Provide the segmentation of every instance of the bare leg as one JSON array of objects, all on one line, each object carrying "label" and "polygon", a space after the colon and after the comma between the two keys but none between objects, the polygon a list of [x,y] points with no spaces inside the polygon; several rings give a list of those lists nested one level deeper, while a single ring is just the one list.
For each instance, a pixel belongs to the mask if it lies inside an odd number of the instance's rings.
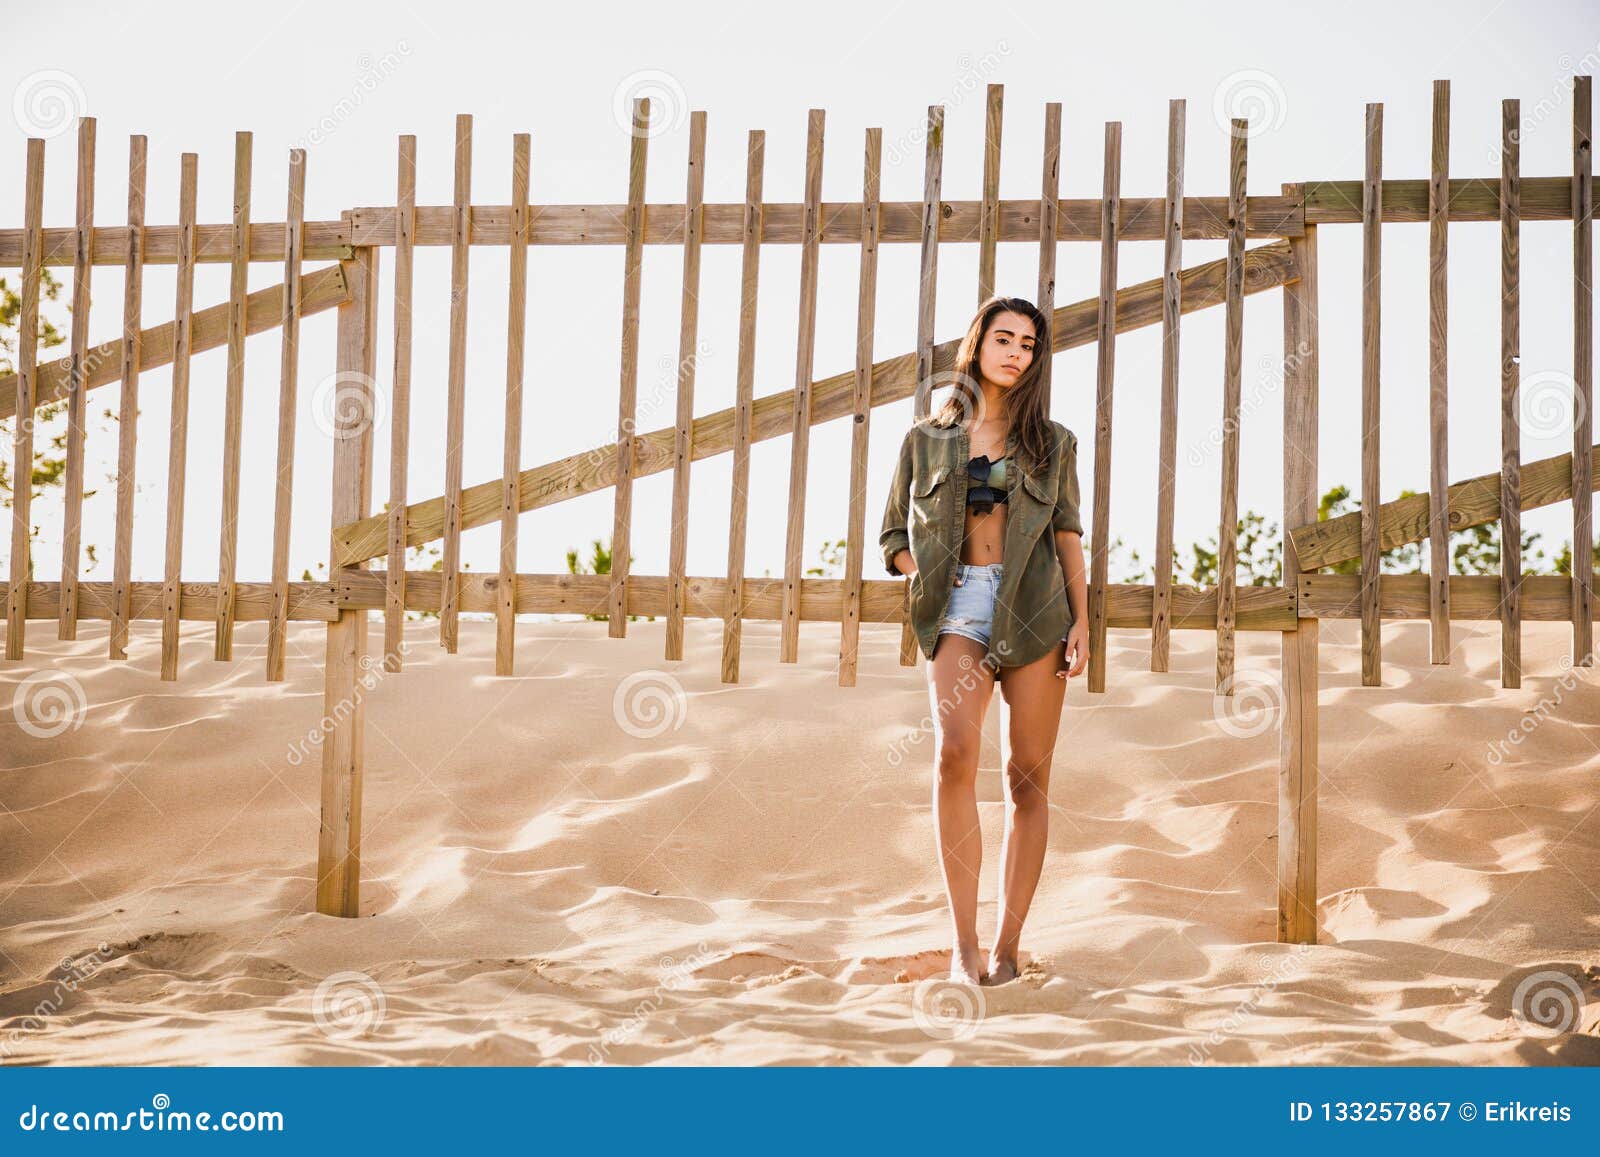
[{"label": "bare leg", "polygon": [[984,717],[993,694],[994,672],[982,662],[986,648],[972,639],[949,634],[941,636],[929,667],[930,718],[935,721],[937,749],[933,793],[937,843],[951,916],[953,939],[951,980],[981,984],[984,975],[976,925],[982,840],[976,797],[976,781]]},{"label": "bare leg", "polygon": [[1002,984],[1019,974],[1018,957],[1021,932],[1040,877],[1047,843],[1049,811],[1048,788],[1054,748],[1067,682],[1054,676],[1061,664],[1059,647],[1041,659],[1023,668],[1008,668],[1001,683],[1007,805],[999,902],[1000,920],[989,963],[989,984]]}]

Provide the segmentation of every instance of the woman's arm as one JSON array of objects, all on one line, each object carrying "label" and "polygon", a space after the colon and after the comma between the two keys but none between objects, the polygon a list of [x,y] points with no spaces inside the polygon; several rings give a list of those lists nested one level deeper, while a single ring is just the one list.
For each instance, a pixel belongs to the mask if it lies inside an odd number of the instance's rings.
[{"label": "woman's arm", "polygon": [[1088,660],[1086,571],[1082,541],[1083,530],[1080,510],[1075,435],[1063,428],[1066,437],[1059,474],[1057,503],[1052,522],[1058,560],[1062,568],[1066,593],[1072,617],[1068,646],[1073,655],[1072,667],[1066,674],[1069,678],[1080,673]]},{"label": "woman's arm", "polygon": [[888,574],[897,577],[915,572],[916,567],[910,551],[907,522],[913,462],[911,441],[912,431],[908,431],[902,442],[884,513],[880,538],[880,546]]}]

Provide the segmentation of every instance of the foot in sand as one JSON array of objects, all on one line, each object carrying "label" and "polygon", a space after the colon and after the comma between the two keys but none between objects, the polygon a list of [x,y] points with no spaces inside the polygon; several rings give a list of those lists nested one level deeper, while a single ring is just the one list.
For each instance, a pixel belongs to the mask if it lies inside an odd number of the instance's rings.
[{"label": "foot in sand", "polygon": [[991,956],[987,977],[985,983],[990,986],[1000,985],[1016,979],[1019,974],[1019,969],[1015,959],[1009,957]]},{"label": "foot in sand", "polygon": [[976,944],[965,947],[957,946],[952,952],[951,961],[950,980],[954,982],[980,985],[984,983],[986,974],[981,970],[981,952]]}]

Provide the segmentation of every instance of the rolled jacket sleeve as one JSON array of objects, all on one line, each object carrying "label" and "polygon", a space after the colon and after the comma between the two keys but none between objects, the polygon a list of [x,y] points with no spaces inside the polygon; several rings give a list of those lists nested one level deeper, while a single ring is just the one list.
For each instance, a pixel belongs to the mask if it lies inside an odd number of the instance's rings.
[{"label": "rolled jacket sleeve", "polygon": [[1052,520],[1053,531],[1068,531],[1083,535],[1083,530],[1079,505],[1080,499],[1077,471],[1077,438],[1072,432],[1061,427],[1064,438],[1059,476],[1057,501]]},{"label": "rolled jacket sleeve", "polygon": [[910,489],[912,476],[912,431],[908,431],[902,442],[885,508],[880,536],[880,544],[887,572],[890,576],[901,577],[901,573],[896,569],[894,560],[899,551],[909,548],[909,536],[907,527]]}]

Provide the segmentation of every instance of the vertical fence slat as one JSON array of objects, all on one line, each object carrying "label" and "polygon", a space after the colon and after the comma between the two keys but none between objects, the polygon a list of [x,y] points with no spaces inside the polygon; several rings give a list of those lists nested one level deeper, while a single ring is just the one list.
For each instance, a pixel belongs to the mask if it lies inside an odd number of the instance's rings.
[{"label": "vertical fence slat", "polygon": [[1117,264],[1120,226],[1121,123],[1113,121],[1104,125],[1103,188],[1100,210],[1100,275],[1097,314],[1097,364],[1096,439],[1089,595],[1090,662],[1088,672],[1088,691],[1103,692],[1107,681],[1107,608],[1110,481],[1116,317]]},{"label": "vertical fence slat", "polygon": [[633,104],[625,246],[617,455],[609,596],[609,638],[625,638],[627,617],[627,581],[630,570],[632,488],[635,460],[640,289],[645,218],[645,185],[650,109],[649,98],[636,98]]},{"label": "vertical fence slat", "polygon": [[31,578],[31,527],[30,518],[33,466],[33,432],[37,391],[37,338],[42,255],[42,230],[45,141],[41,138],[27,139],[21,310],[18,320],[17,398],[13,434],[13,519],[7,605],[7,660],[23,659],[28,589]]},{"label": "vertical fence slat", "polygon": [[185,152],[181,158],[180,199],[172,377],[166,515],[161,680],[174,682],[178,675],[182,588],[182,549],[192,325],[198,154]]},{"label": "vertical fence slat", "polygon": [[978,301],[980,305],[995,292],[996,261],[999,214],[999,195],[1004,85],[993,83],[987,86],[985,144],[978,240]]},{"label": "vertical fence slat", "polygon": [[859,634],[866,527],[866,491],[870,425],[880,213],[882,129],[867,128],[865,145],[855,374],[853,386],[851,468],[838,685],[855,686],[859,660]]},{"label": "vertical fence slat", "polygon": [[1231,119],[1228,209],[1228,244],[1226,266],[1221,476],[1221,507],[1218,536],[1216,622],[1216,693],[1231,696],[1235,663],[1240,417],[1242,379],[1243,269],[1246,236],[1248,119]]},{"label": "vertical fence slat", "polygon": [[496,605],[496,675],[513,675],[515,660],[515,618],[518,528],[526,318],[528,207],[532,141],[528,133],[514,134],[511,196],[512,232],[509,248],[509,272],[506,391],[499,570]]},{"label": "vertical fence slat", "polygon": [[1162,388],[1158,458],[1158,494],[1150,665],[1151,672],[1167,672],[1170,666],[1171,598],[1175,524],[1175,476],[1182,284],[1183,195],[1186,137],[1186,102],[1180,99],[1169,100],[1166,185],[1164,207],[1164,253],[1162,299]]},{"label": "vertical fence slat", "polygon": [[406,606],[407,498],[412,349],[412,318],[416,184],[416,136],[409,134],[399,137],[397,171],[397,211],[395,220],[394,337],[388,525],[388,547],[385,578],[385,626],[384,669],[389,672],[402,671]]},{"label": "vertical fence slat", "polygon": [[285,235],[284,285],[274,528],[271,616],[269,621],[266,680],[281,681],[285,676],[288,597],[288,558],[290,539],[298,367],[298,342],[301,307],[300,290],[306,175],[306,154],[304,149],[291,149],[289,165],[289,185]]},{"label": "vertical fence slat", "polygon": [[136,491],[135,484],[138,389],[142,355],[142,281],[144,262],[144,233],[147,139],[141,135],[130,136],[129,158],[127,246],[125,256],[124,309],[118,427],[118,459],[112,607],[107,657],[114,660],[126,659],[131,613],[131,571],[133,507]]},{"label": "vertical fence slat", "polygon": [[[1315,943],[1317,939],[1318,756],[1319,746],[1318,683],[1319,619],[1298,617],[1295,629],[1279,634],[1285,710],[1280,728],[1277,871],[1278,879],[1277,932],[1279,942]],[[1284,347],[1283,448],[1284,527],[1304,525],[1317,519],[1319,501],[1318,442],[1319,336],[1318,327],[1317,226],[1306,225],[1303,236],[1289,239],[1299,279],[1283,286],[1283,343]],[[1284,585],[1297,593],[1301,568],[1291,539],[1285,538]],[[1282,193],[1304,199],[1303,185],[1283,185]]]},{"label": "vertical fence slat", "polygon": [[686,569],[693,431],[695,373],[697,364],[698,314],[704,187],[706,115],[703,110],[690,111],[690,135],[685,210],[679,350],[677,376],[675,450],[669,559],[668,610],[665,634],[665,659],[683,659]]},{"label": "vertical fence slat", "polygon": [[1429,304],[1430,556],[1430,662],[1444,665],[1450,662],[1450,605],[1449,592],[1450,556],[1448,448],[1448,256],[1450,95],[1449,80],[1440,79],[1433,82],[1432,142],[1429,193]]},{"label": "vertical fence slat", "polygon": [[[914,419],[920,419],[929,413],[933,379],[936,290],[942,178],[942,140],[944,109],[940,104],[928,108],[928,128],[925,147],[924,192],[921,217],[919,279],[914,395]],[[918,651],[918,644],[911,620],[909,599],[911,584],[909,580],[904,584],[904,596],[900,659],[901,666],[914,665]]]},{"label": "vertical fence slat", "polygon": [[1382,202],[1382,104],[1368,103],[1365,112],[1365,173],[1363,185],[1362,251],[1363,255],[1361,433],[1361,601],[1362,685],[1381,686],[1380,550],[1379,539],[1380,493],[1379,489],[1380,301]]},{"label": "vertical fence slat", "polygon": [[90,315],[95,175],[95,118],[80,117],[78,133],[76,209],[71,356],[67,402],[68,438],[64,485],[64,511],[61,579],[58,613],[58,638],[69,641],[76,638],[84,467],[86,412],[86,365]]},{"label": "vertical fence slat", "polygon": [[732,488],[729,535],[728,582],[724,612],[724,628],[721,678],[724,683],[738,683],[741,656],[744,600],[743,573],[745,565],[754,395],[753,391],[759,270],[763,223],[764,130],[751,130],[748,135],[746,187],[743,217],[743,236]]},{"label": "vertical fence slat", "polygon": [[1572,200],[1574,269],[1574,346],[1573,529],[1573,641],[1571,655],[1573,666],[1594,665],[1592,467],[1593,401],[1592,85],[1590,75],[1574,77],[1573,107],[1574,171]]},{"label": "vertical fence slat", "polygon": [[231,658],[235,615],[237,550],[241,468],[246,299],[248,292],[250,217],[251,213],[252,135],[241,131],[235,137],[235,152],[230,293],[228,315],[228,360],[226,385],[219,571],[214,659],[225,661]]},{"label": "vertical fence slat", "polygon": [[1502,250],[1501,347],[1501,560],[1500,575],[1501,611],[1501,684],[1507,688],[1520,687],[1520,594],[1521,584],[1519,380],[1520,320],[1520,178],[1519,169],[1520,101],[1508,98],[1502,102],[1502,162],[1500,188],[1500,207]]},{"label": "vertical fence slat", "polygon": [[445,463],[444,534],[442,553],[442,589],[440,611],[440,642],[448,654],[457,653],[459,634],[461,508],[465,427],[465,384],[469,260],[472,219],[471,192],[471,115],[459,113],[456,119],[449,348],[447,398],[447,436]]},{"label": "vertical fence slat", "polygon": [[805,198],[803,216],[795,386],[793,394],[791,454],[779,661],[792,663],[797,661],[803,578],[803,551],[811,417],[811,390],[814,356],[821,227],[821,192],[825,111],[811,108],[808,115]]},{"label": "vertical fence slat", "polygon": [[[1061,138],[1061,102],[1048,102],[1045,107],[1042,153],[1038,274],[1036,286],[1037,306],[1047,318],[1054,318],[1059,220],[1059,189]],[[1054,354],[1059,338],[1052,332],[1050,348],[1043,350],[1043,361],[1040,368],[1041,388],[1045,412],[1050,413]]]},{"label": "vertical fence slat", "polygon": [[[359,901],[365,696],[356,692],[357,677],[367,650],[367,610],[342,607],[335,622],[327,624],[325,645],[324,704],[316,906],[318,913],[343,917],[359,917]],[[347,267],[352,271],[349,299],[337,308],[336,375],[346,388],[349,404],[335,407],[331,499],[331,526],[361,519],[367,511],[371,453],[372,375],[375,364],[377,250],[361,246]],[[340,575],[332,573],[329,578],[337,584]]]}]

